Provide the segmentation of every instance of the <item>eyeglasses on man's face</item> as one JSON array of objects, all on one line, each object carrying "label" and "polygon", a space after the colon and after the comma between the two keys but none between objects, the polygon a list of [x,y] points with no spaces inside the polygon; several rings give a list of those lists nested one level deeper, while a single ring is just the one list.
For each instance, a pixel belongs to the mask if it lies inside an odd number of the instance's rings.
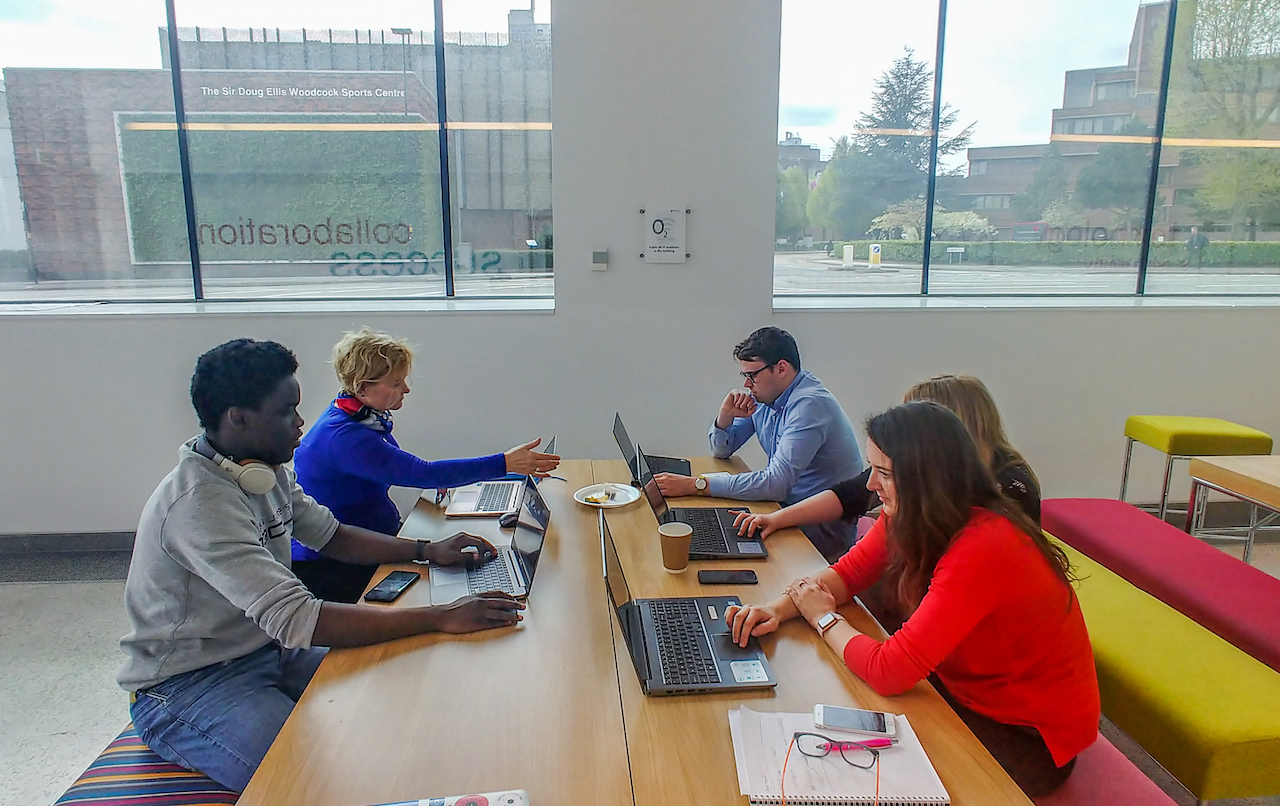
[{"label": "eyeglasses on man's face", "polygon": [[807,757],[822,758],[836,751],[845,762],[860,769],[869,770],[873,768],[878,760],[879,750],[867,747],[857,742],[840,741],[815,733],[796,732],[794,738],[798,751]]},{"label": "eyeglasses on man's face", "polygon": [[740,375],[745,379],[746,383],[754,386],[756,382],[756,376],[760,373],[777,365],[777,362],[773,362],[755,370],[749,371],[740,371]]}]

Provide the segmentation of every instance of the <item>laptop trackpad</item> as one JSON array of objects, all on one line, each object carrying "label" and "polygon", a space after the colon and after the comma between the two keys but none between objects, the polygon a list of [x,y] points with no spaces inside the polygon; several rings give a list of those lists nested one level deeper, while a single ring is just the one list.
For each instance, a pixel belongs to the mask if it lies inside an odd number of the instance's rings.
[{"label": "laptop trackpad", "polygon": [[468,595],[469,590],[467,572],[464,568],[447,568],[433,565],[430,569],[431,594],[432,604],[437,605],[447,604]]},{"label": "laptop trackpad", "polygon": [[757,659],[759,655],[759,650],[756,646],[750,645],[746,648],[742,648],[733,642],[731,637],[727,632],[710,635],[713,645],[713,651],[718,659],[726,661],[733,661],[749,659]]}]

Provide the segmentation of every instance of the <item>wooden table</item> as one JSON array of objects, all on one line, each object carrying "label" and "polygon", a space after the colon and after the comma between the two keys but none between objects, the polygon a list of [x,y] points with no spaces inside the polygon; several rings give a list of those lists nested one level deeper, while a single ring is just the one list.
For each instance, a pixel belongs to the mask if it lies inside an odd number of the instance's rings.
[{"label": "wooden table", "polygon": [[[780,685],[763,693],[644,698],[606,596],[602,576],[597,511],[572,502],[572,491],[595,481],[628,481],[623,461],[565,461],[558,472],[569,482],[544,481],[540,487],[554,513],[523,627],[462,636],[422,636],[371,647],[331,651],[239,801],[242,805],[346,806],[515,787],[527,789],[535,806],[662,806],[687,803],[741,805],[726,712],[744,702],[762,711],[808,711],[816,701],[906,713],[956,805],[1030,803],[940,697],[924,682],[903,696],[882,699],[844,667],[806,624],[792,621],[762,642]],[[794,577],[819,571],[825,563],[800,531],[788,529],[769,538],[769,560],[699,562],[682,575],[662,571],[654,515],[642,501],[606,512],[634,597],[736,594],[748,602],[771,599]],[[439,509],[424,497],[407,520],[400,536],[436,538],[462,527],[487,537],[496,535],[496,525],[475,519],[445,522]],[[758,586],[701,586],[695,568],[752,567],[761,578]],[[841,610],[861,630],[878,633],[878,626],[855,602]],[[695,472],[746,469],[741,461],[693,460]],[[426,580],[414,585],[394,606],[428,604]],[[730,503],[693,497],[672,502],[682,506]],[[751,504],[753,511],[771,511],[775,504]]]},{"label": "wooden table", "polygon": [[[348,806],[513,788],[528,789],[535,806],[562,804],[621,806],[632,804],[608,608],[602,575],[596,512],[572,501],[572,491],[592,483],[590,462],[563,462],[558,473],[569,481],[545,480],[539,487],[553,513],[523,626],[462,636],[423,635],[376,646],[332,651],[323,663],[238,803],[242,806]],[[437,538],[462,528],[489,538],[497,523],[479,519],[444,522],[441,510],[422,498],[402,529],[402,536]],[[424,575],[393,607],[430,604],[425,566],[385,566],[373,579],[380,580],[391,567],[418,570]]]},{"label": "wooden table", "polygon": [[[1251,455],[1192,458],[1189,471],[1192,478],[1191,503],[1188,513],[1186,531],[1197,537],[1222,537],[1245,541],[1243,560],[1249,562],[1253,545],[1259,530],[1269,526],[1280,516],[1280,455]],[[1250,507],[1250,526],[1238,528],[1206,529],[1203,524],[1209,490],[1218,491],[1248,503]],[[1267,514],[1260,518],[1258,508],[1267,509]]]},{"label": "wooden table", "polygon": [[[1011,804],[1030,804],[1027,798],[930,685],[923,681],[905,695],[885,699],[854,675],[803,620],[796,619],[761,641],[779,684],[772,690],[690,696],[644,697],[615,619],[615,644],[636,806],[686,803],[742,806],[726,712],[744,703],[758,711],[809,712],[816,702],[906,713],[956,806]],[[727,560],[691,563],[688,571],[677,575],[663,571],[653,512],[644,503],[605,512],[633,598],[735,594],[745,602],[764,602],[776,597],[792,579],[819,571],[827,564],[801,531],[792,529],[770,536],[768,561]],[[754,568],[760,580],[757,586],[699,584],[695,573],[698,568]],[[883,632],[859,602],[851,603],[840,610],[860,631],[883,637]],[[595,480],[625,482],[630,477],[624,461],[593,461]],[[744,469],[740,464],[693,458],[694,473]],[[672,506],[741,506],[741,502],[695,497],[672,500]],[[753,511],[771,511],[775,504],[751,504]]]}]

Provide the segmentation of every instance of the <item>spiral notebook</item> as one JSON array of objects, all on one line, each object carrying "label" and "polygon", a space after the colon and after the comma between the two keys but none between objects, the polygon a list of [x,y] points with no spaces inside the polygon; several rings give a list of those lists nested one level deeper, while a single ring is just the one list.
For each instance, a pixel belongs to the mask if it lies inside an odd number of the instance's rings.
[{"label": "spiral notebook", "polygon": [[[743,706],[728,713],[733,746],[741,792],[753,804],[777,804],[781,802],[780,778],[788,746],[795,732],[815,732],[835,738],[849,737],[856,740],[854,734],[815,728],[811,714],[757,712]],[[838,757],[810,758],[793,750],[787,767],[786,804],[799,806],[809,804],[849,804],[853,806],[872,806],[876,797],[876,772],[851,766]],[[898,744],[879,752],[880,780],[879,803],[889,806],[905,806],[950,804],[949,796],[906,718],[895,716]]]}]

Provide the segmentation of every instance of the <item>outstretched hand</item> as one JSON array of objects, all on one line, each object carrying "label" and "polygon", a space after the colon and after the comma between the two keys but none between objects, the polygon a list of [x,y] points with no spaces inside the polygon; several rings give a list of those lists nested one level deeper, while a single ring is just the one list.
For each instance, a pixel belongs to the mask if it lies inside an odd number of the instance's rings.
[{"label": "outstretched hand", "polygon": [[558,467],[561,458],[557,455],[539,452],[532,450],[542,442],[540,438],[527,443],[513,447],[504,453],[507,472],[533,476],[537,478],[545,478]]}]

